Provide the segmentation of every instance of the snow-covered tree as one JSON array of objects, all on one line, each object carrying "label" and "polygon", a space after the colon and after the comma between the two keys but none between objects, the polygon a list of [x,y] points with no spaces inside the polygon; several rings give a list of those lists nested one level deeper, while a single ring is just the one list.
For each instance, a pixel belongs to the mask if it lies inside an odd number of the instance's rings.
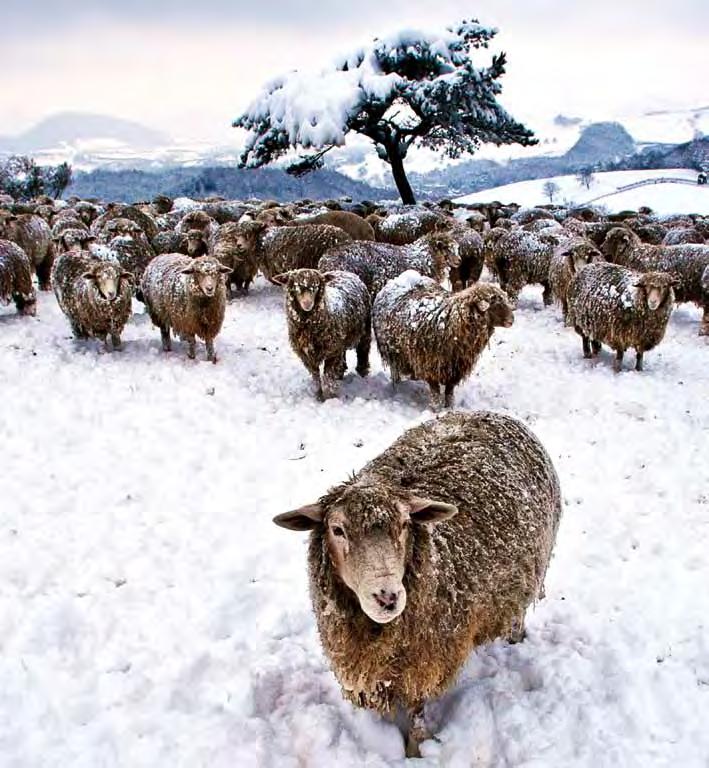
[{"label": "snow-covered tree", "polygon": [[38,166],[33,159],[25,156],[11,156],[0,162],[0,192],[9,194],[17,200],[29,200],[45,193],[55,198],[59,198],[71,181],[72,175],[71,167],[67,163],[63,163],[56,167],[46,166]]},{"label": "snow-covered tree", "polygon": [[510,116],[496,100],[502,89],[498,79],[505,73],[506,54],[493,55],[489,66],[475,67],[472,58],[474,50],[486,48],[498,31],[470,20],[439,34],[406,31],[385,39],[376,39],[368,46],[335,63],[333,67],[316,75],[292,72],[268,83],[259,97],[232,124],[250,131],[240,163],[242,167],[262,167],[290,150],[317,149],[294,165],[295,172],[306,172],[322,165],[322,155],[334,146],[343,146],[347,133],[358,133],[373,140],[378,156],[388,164],[404,204],[416,202],[404,169],[404,160],[413,145],[441,151],[453,159],[475,151],[481,143],[535,145],[532,132]]},{"label": "snow-covered tree", "polygon": [[560,191],[559,185],[552,181],[547,181],[543,186],[543,192],[549,199],[550,203],[553,203],[555,197]]}]

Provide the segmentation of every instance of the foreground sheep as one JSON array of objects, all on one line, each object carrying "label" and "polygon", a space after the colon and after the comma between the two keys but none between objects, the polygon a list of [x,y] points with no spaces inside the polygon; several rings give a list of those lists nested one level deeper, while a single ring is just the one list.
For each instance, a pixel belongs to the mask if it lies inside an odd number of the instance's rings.
[{"label": "foreground sheep", "polygon": [[674,302],[673,277],[660,272],[642,273],[613,264],[595,263],[587,266],[576,275],[570,286],[568,296],[569,322],[582,337],[583,353],[587,358],[600,352],[602,342],[616,351],[615,371],[622,370],[623,355],[627,349],[634,348],[636,352],[636,371],[643,371],[643,354],[658,345],[664,336]]},{"label": "foreground sheep", "polygon": [[[369,355],[371,339],[370,298],[365,286],[357,276],[348,272],[336,271],[323,274],[312,269],[298,269],[275,277],[274,282],[285,286],[285,305],[291,346],[313,378],[317,397],[320,401],[336,393],[336,381],[343,378],[346,368],[346,353],[348,349],[357,348],[357,372],[363,377],[369,372]],[[323,364],[323,376],[319,371]]]},{"label": "foreground sheep", "polygon": [[86,251],[70,250],[60,255],[54,265],[52,276],[53,288],[60,307],[70,323],[74,336],[78,339],[96,338],[102,341],[106,350],[110,349],[108,337],[115,351],[121,348],[121,334],[131,315],[132,282],[133,276],[114,263],[98,260]]},{"label": "foreground sheep", "polygon": [[459,268],[461,264],[459,246],[451,234],[444,232],[436,232],[423,236],[411,245],[399,246],[382,243],[364,242],[349,243],[329,250],[319,261],[318,267],[319,271],[342,270],[352,272],[360,278],[367,288],[373,300],[388,281],[408,270],[414,270],[439,282],[444,280],[448,271]]},{"label": "foreground sheep", "polygon": [[495,286],[478,284],[452,295],[434,281],[410,270],[387,284],[378,295],[373,304],[372,317],[374,330],[382,360],[391,370],[392,381],[396,385],[402,376],[427,382],[431,391],[432,405],[440,406],[441,388],[444,387],[444,407],[452,407],[454,388],[470,374],[496,327],[510,327],[513,323],[513,310],[505,294]]},{"label": "foreground sheep", "polygon": [[570,285],[576,274],[590,263],[603,260],[601,253],[591,242],[583,238],[576,238],[562,244],[556,248],[551,258],[549,273],[549,283],[552,294],[561,305],[564,323],[567,324],[568,308],[568,293]]},{"label": "foreground sheep", "polygon": [[51,274],[55,255],[51,229],[45,220],[39,216],[32,214],[24,214],[16,215],[3,212],[0,215],[0,238],[14,242],[23,250],[29,259],[38,279],[40,290],[47,291],[51,290]]},{"label": "foreground sheep", "polygon": [[154,258],[146,268],[141,283],[142,294],[151,320],[160,330],[164,352],[171,351],[171,329],[188,342],[188,358],[194,359],[196,355],[196,336],[204,340],[208,359],[213,363],[217,362],[213,341],[221,330],[226,308],[226,291],[224,277],[230,270],[213,257],[204,256],[193,259],[182,254],[164,254]]},{"label": "foreground sheep", "polygon": [[34,316],[36,312],[36,296],[32,280],[32,267],[29,259],[23,250],[14,243],[7,240],[0,240],[0,303],[7,305],[14,301],[18,314]]},{"label": "foreground sheep", "polygon": [[277,516],[273,521],[289,530],[311,531],[308,559],[311,598],[322,644],[346,699],[392,718],[403,707],[409,720],[406,738],[406,756],[419,756],[419,743],[430,736],[424,717],[425,702],[446,692],[474,648],[498,638],[522,639],[526,607],[543,597],[543,585],[561,514],[559,481],[549,456],[535,436],[520,422],[497,413],[451,413],[412,429],[347,482],[330,490],[317,502]]}]

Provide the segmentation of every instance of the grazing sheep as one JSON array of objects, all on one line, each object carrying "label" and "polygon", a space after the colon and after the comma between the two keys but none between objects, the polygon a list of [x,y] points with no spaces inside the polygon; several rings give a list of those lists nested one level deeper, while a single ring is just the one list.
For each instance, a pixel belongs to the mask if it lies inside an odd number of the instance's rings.
[{"label": "grazing sheep", "polygon": [[239,239],[240,225],[231,221],[221,225],[215,236],[212,250],[212,254],[224,265],[231,269],[231,273],[227,278],[227,287],[230,297],[232,283],[241,292],[248,294],[249,288],[258,271],[258,265],[256,261],[253,249],[242,250]]},{"label": "grazing sheep", "polygon": [[235,238],[241,259],[258,265],[267,279],[274,283],[273,277],[295,269],[315,269],[321,256],[329,249],[341,244],[352,242],[350,237],[342,229],[330,225],[310,224],[296,227],[290,226],[280,226],[268,227],[262,222],[250,220],[242,220],[239,225],[239,231]]},{"label": "grazing sheep", "polygon": [[564,321],[567,325],[568,307],[568,293],[569,287],[575,275],[582,269],[590,263],[603,260],[602,254],[591,242],[583,238],[576,238],[562,244],[555,249],[551,258],[549,273],[549,283],[552,294],[561,305]]},{"label": "grazing sheep", "polygon": [[388,283],[379,293],[373,303],[372,318],[375,335],[382,360],[391,370],[392,381],[396,385],[402,376],[425,381],[430,386],[432,405],[440,406],[441,387],[444,388],[444,407],[452,407],[454,388],[470,375],[477,361],[492,335],[495,327],[510,327],[513,323],[513,310],[505,294],[497,286],[478,284],[457,293],[450,294],[436,282],[413,271],[408,271]]},{"label": "grazing sheep", "polygon": [[51,273],[55,255],[51,229],[45,220],[39,216],[32,214],[9,214],[2,212],[0,216],[0,239],[10,240],[16,244],[23,250],[30,260],[38,279],[40,290],[47,291],[51,290]]},{"label": "grazing sheep", "polygon": [[461,266],[459,245],[448,232],[437,231],[423,236],[412,244],[405,246],[397,246],[389,244],[359,241],[332,248],[321,258],[317,268],[321,271],[344,270],[356,274],[364,283],[373,299],[386,284],[390,280],[408,270],[414,270],[439,282],[443,281],[449,268],[453,270]]},{"label": "grazing sheep", "polygon": [[703,318],[698,335],[706,335],[709,327],[709,297],[702,286],[702,277],[709,264],[709,245],[691,244],[672,246],[655,245],[642,243],[636,234],[622,227],[613,229],[609,232],[603,244],[602,251],[607,260],[642,272],[658,271],[673,275],[676,279],[674,285],[675,299],[678,303],[691,302],[703,309]]},{"label": "grazing sheep", "polygon": [[55,262],[52,275],[53,287],[60,308],[69,320],[74,336],[78,339],[96,338],[102,341],[106,350],[110,349],[108,339],[109,335],[114,349],[121,349],[121,334],[130,317],[133,275],[125,271],[117,264],[96,259],[86,251],[70,250],[60,255]]},{"label": "grazing sheep", "polygon": [[332,210],[325,212],[301,218],[295,218],[291,224],[300,226],[304,224],[327,224],[338,227],[344,231],[354,240],[364,240],[371,241],[375,240],[375,234],[371,225],[363,218],[353,213],[337,210]]},{"label": "grazing sheep", "polygon": [[32,280],[32,268],[29,258],[19,246],[8,240],[0,239],[0,303],[7,305],[14,301],[18,314],[34,316],[36,312],[36,296]]},{"label": "grazing sheep", "polygon": [[641,273],[618,265],[606,263],[592,263],[577,273],[569,288],[568,295],[569,322],[582,338],[584,357],[591,357],[599,352],[603,342],[616,351],[615,371],[621,371],[625,350],[632,347],[636,352],[636,371],[643,371],[643,354],[656,347],[664,337],[668,321],[673,307],[674,297],[672,276],[659,272]]},{"label": "grazing sheep", "polygon": [[492,247],[492,265],[493,271],[499,279],[501,288],[508,294],[512,302],[516,303],[519,293],[524,286],[532,284],[541,284],[543,288],[543,300],[545,307],[553,303],[549,281],[549,270],[553,251],[568,235],[558,235],[552,231],[539,233],[529,232],[522,229],[515,229],[496,239]]},{"label": "grazing sheep", "polygon": [[377,241],[389,244],[402,246],[412,244],[424,235],[431,233],[446,225],[446,220],[443,216],[425,209],[415,209],[401,213],[393,213],[383,218],[375,214],[370,215],[367,220],[372,227]]},{"label": "grazing sheep", "polygon": [[204,256],[193,259],[182,254],[163,254],[154,258],[146,268],[141,283],[141,288],[147,310],[154,325],[160,328],[163,350],[167,352],[171,351],[171,329],[188,342],[188,358],[194,359],[196,355],[196,336],[204,340],[208,359],[216,364],[217,360],[214,348],[214,340],[221,329],[225,313],[226,293],[223,276],[231,271],[222,265],[213,256]]},{"label": "grazing sheep", "polygon": [[486,412],[453,412],[409,430],[352,478],[327,492],[316,502],[274,517],[275,524],[291,530],[311,532],[308,559],[310,595],[323,648],[346,699],[392,718],[403,709],[408,718],[405,739],[407,757],[419,757],[419,743],[431,736],[425,721],[424,704],[449,689],[472,652],[478,647],[499,638],[515,641],[523,639],[526,608],[544,597],[544,582],[561,516],[560,484],[549,454],[526,426],[509,416]]},{"label": "grazing sheep", "polygon": [[[291,346],[313,378],[318,400],[336,394],[336,381],[343,378],[346,368],[346,350],[357,348],[357,372],[364,377],[369,372],[369,355],[371,340],[370,298],[365,286],[357,276],[349,272],[337,271],[323,273],[310,269],[296,269],[274,278],[274,282],[285,286],[285,306]],[[323,367],[322,377],[320,371],[321,363]]]}]

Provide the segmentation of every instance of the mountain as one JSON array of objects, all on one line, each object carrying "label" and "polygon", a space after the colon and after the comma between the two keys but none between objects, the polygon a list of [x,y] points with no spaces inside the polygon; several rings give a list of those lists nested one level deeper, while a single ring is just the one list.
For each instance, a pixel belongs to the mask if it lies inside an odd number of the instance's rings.
[{"label": "mountain", "polygon": [[151,149],[169,144],[170,140],[166,135],[135,122],[104,115],[78,112],[64,112],[50,116],[23,133],[13,137],[0,137],[0,153],[34,154],[65,146],[73,146],[80,142],[121,144],[136,149]]},{"label": "mountain", "polygon": [[564,156],[566,162],[592,165],[613,161],[632,154],[636,152],[636,144],[632,137],[620,123],[614,122],[602,122],[592,124],[585,128],[577,142]]}]

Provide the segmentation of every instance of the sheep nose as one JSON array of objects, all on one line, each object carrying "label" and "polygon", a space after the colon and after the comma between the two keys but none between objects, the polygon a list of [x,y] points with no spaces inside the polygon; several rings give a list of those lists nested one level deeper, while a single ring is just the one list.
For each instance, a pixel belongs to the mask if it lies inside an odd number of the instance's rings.
[{"label": "sheep nose", "polygon": [[378,605],[388,611],[392,611],[396,608],[398,601],[399,594],[382,588],[378,593],[373,593],[373,596]]}]

